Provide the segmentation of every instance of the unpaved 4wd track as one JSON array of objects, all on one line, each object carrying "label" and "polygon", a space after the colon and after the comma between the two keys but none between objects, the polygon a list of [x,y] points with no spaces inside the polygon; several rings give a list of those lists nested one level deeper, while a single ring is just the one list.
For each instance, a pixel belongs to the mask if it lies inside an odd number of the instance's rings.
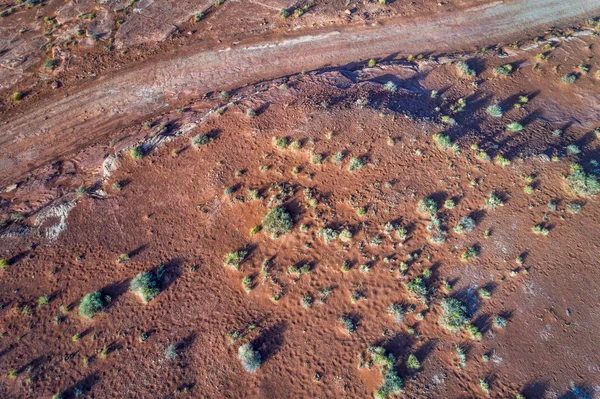
[{"label": "unpaved 4wd track", "polygon": [[211,91],[229,89],[252,83],[333,65],[341,65],[374,57],[387,57],[399,53],[409,54],[456,51],[529,36],[550,25],[562,25],[600,14],[600,0],[511,0],[498,2],[450,15],[443,15],[415,20],[396,20],[369,26],[324,31],[314,34],[267,41],[254,38],[253,43],[217,50],[192,50],[167,60],[147,63],[136,69],[115,76],[100,78],[60,99],[50,99],[5,122],[2,128],[0,168],[0,185],[9,184],[32,170],[104,139],[129,120],[141,118],[186,97],[200,95]]}]

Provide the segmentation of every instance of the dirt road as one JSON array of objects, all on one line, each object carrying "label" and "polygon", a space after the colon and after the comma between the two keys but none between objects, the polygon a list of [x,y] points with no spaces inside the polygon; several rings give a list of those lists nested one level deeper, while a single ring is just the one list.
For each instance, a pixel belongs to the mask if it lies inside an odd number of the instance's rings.
[{"label": "dirt road", "polygon": [[82,88],[68,88],[69,96],[49,99],[25,110],[20,115],[4,121],[0,138],[0,185],[10,184],[32,170],[102,140],[106,141],[111,134],[132,119],[138,119],[189,96],[196,96],[210,91],[230,89],[252,83],[329,66],[394,55],[466,50],[474,46],[521,39],[538,33],[550,25],[564,25],[586,18],[600,15],[600,0],[511,0],[501,1],[455,14],[408,20],[398,19],[367,26],[320,30],[313,35],[306,34],[280,39],[253,38],[251,42],[213,50],[189,49],[185,54],[179,53],[170,59],[147,63],[136,69],[113,76],[102,77]]}]

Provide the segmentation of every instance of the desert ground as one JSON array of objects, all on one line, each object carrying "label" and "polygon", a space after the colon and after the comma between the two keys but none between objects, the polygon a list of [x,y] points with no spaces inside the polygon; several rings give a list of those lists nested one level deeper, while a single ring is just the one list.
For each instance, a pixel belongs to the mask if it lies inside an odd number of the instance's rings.
[{"label": "desert ground", "polygon": [[600,398],[600,224],[600,61],[600,0],[298,1],[277,0],[249,1],[3,1],[0,10],[0,398],[473,398]]}]

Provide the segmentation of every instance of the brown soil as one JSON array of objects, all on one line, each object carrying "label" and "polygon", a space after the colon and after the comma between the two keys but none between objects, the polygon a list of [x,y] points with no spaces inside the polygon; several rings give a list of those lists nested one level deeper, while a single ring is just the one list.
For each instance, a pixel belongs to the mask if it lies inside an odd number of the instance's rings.
[{"label": "brown soil", "polygon": [[[126,75],[112,72],[82,88],[66,85],[67,100],[22,100],[32,127],[37,114],[49,113],[48,123],[79,124],[90,134],[51,132],[31,137],[26,130],[8,141],[8,128],[2,136],[4,192],[0,193],[0,246],[10,265],[0,272],[0,398],[49,398],[62,391],[65,398],[175,397],[284,398],[371,397],[383,380],[376,366],[356,368],[370,345],[380,345],[396,357],[395,369],[404,381],[404,398],[513,398],[519,392],[527,398],[593,398],[598,388],[598,265],[599,213],[598,198],[578,196],[566,186],[571,162],[598,174],[597,122],[600,117],[600,101],[597,96],[598,38],[590,31],[453,57],[428,56],[381,61],[373,68],[358,64],[286,77],[232,90],[228,99],[214,93],[198,98],[197,94],[227,87],[192,89],[189,74],[163,76],[157,69],[173,63],[173,72],[187,69],[182,53],[154,65],[155,74],[143,77],[152,67],[141,65],[131,75],[161,87],[180,82],[170,95],[179,101],[157,109],[151,101],[123,116],[74,117],[95,102],[88,96],[107,81],[114,82]],[[467,304],[470,321],[483,335],[473,340],[464,329],[453,333],[440,324],[443,300],[451,296]],[[292,231],[275,239],[265,232],[250,233],[276,203],[281,203],[293,217]],[[160,294],[146,304],[128,288],[133,276],[165,265]],[[418,212],[418,201],[431,196],[439,206],[437,214],[448,239],[438,244],[431,241],[431,216]],[[96,289],[111,300],[91,321],[78,315],[79,300]],[[246,373],[237,358],[238,347],[250,342],[264,360],[256,374]],[[224,267],[224,256],[243,247],[249,251],[238,272]],[[319,231],[326,228],[351,230],[351,240],[325,243]],[[407,312],[398,324],[387,313],[392,303],[402,303]],[[409,291],[410,281],[424,276],[427,293],[422,296]],[[301,148],[277,148],[272,141],[279,136],[301,142]],[[499,194],[505,204],[493,210],[483,206],[491,191]],[[357,332],[348,335],[338,320],[345,315],[357,321]],[[472,231],[459,233],[453,229],[465,215],[476,223]],[[447,134],[457,150],[440,148],[434,134]],[[238,69],[224,73],[236,86],[249,77]],[[288,273],[289,266],[309,263],[311,272],[301,276]],[[486,107],[500,103],[505,114],[500,118],[489,116]],[[7,108],[9,127],[28,119]],[[389,223],[407,227],[405,242],[389,229]],[[201,133],[213,140],[197,149],[190,140]],[[482,157],[481,152],[511,160],[505,167]],[[465,60],[477,77],[464,76],[456,61]],[[472,245],[479,255],[463,263],[460,256]],[[414,354],[422,365],[417,369],[407,368],[408,354]],[[510,76],[497,76],[492,69],[511,64]],[[135,161],[128,152],[138,144],[145,156]],[[456,346],[466,350],[465,365],[459,365]],[[550,231],[545,237],[531,231],[539,223]],[[349,170],[352,157],[363,160],[362,168]],[[508,320],[505,329],[494,325],[497,314]],[[175,344],[178,356],[169,360],[165,351]],[[507,124],[519,121],[523,131],[508,131]],[[330,286],[332,293],[321,303],[319,292]],[[252,279],[250,293],[241,284],[245,275]],[[151,115],[152,127],[140,126],[144,115]],[[573,85],[562,81],[567,73],[578,77]],[[392,2],[389,8],[399,13],[403,2]],[[489,300],[477,294],[482,287],[491,293]],[[315,299],[310,307],[301,305],[307,295]],[[271,259],[266,275],[261,269],[264,259]],[[49,105],[64,113],[55,120]],[[442,206],[450,198],[457,204],[451,209]],[[84,196],[74,193],[78,186],[87,187]],[[489,384],[489,393],[482,390],[481,378]],[[42,296],[48,296],[48,304],[37,305]],[[259,199],[253,199],[250,190],[258,190]],[[190,50],[189,57],[207,56]],[[350,270],[340,270],[346,260]]]},{"label": "brown soil", "polygon": [[[559,1],[537,0],[510,4],[494,4],[459,13],[408,20],[390,21],[372,26],[328,29],[312,35],[293,35],[283,40],[262,38],[257,42],[256,37],[233,47],[223,45],[188,49],[163,61],[148,62],[127,72],[107,76],[77,87],[67,88],[61,94],[33,104],[23,104],[16,114],[7,113],[1,141],[3,156],[0,166],[3,173],[0,183],[11,184],[11,179],[20,178],[27,172],[100,141],[116,137],[113,132],[130,121],[150,116],[152,112],[216,90],[229,90],[246,84],[328,66],[381,57],[394,58],[398,53],[407,54],[447,51],[494,43],[500,40],[517,38],[517,30],[522,36],[555,22],[565,23],[600,11],[600,2],[584,2],[569,4]],[[277,60],[264,66],[264,59]]]}]

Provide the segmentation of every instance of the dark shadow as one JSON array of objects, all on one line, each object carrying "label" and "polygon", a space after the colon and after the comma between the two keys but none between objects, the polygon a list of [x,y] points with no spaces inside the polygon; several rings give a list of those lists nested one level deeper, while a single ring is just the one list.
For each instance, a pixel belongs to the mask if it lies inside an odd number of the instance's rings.
[{"label": "dark shadow", "polygon": [[144,244],[137,248],[132,251],[128,254],[130,258],[132,258],[138,255],[142,252],[147,248],[147,244]]},{"label": "dark shadow", "polygon": [[438,340],[437,339],[433,339],[426,342],[415,351],[414,353],[417,358],[421,363],[434,351],[438,344]]},{"label": "dark shadow", "polygon": [[63,397],[66,399],[78,398],[82,397],[90,392],[93,386],[98,382],[100,378],[98,373],[94,372],[86,377],[79,381],[75,384],[64,391]]},{"label": "dark shadow", "polygon": [[390,339],[384,342],[375,343],[378,346],[382,346],[387,352],[392,354],[396,359],[405,359],[411,352],[416,340],[414,336],[409,334],[397,333]]},{"label": "dark shadow", "polygon": [[568,392],[560,396],[559,399],[594,399],[594,395],[595,391],[593,387],[591,387],[586,383],[578,383],[580,384],[573,385]]},{"label": "dark shadow", "polygon": [[282,321],[281,321],[263,331],[259,337],[253,341],[253,347],[261,353],[263,361],[267,361],[279,352],[285,340],[284,334],[287,329],[287,323]]},{"label": "dark shadow", "polygon": [[81,339],[88,335],[92,332],[94,331],[93,327],[92,327],[87,328],[87,329],[80,333],[79,334],[80,339]]},{"label": "dark shadow", "polygon": [[545,381],[538,381],[532,382],[526,384],[522,391],[522,393],[526,398],[531,399],[544,399],[547,391],[549,387],[549,382]]},{"label": "dark shadow", "polygon": [[457,299],[463,303],[467,307],[470,318],[478,311],[481,305],[481,301],[478,300],[477,294],[475,290],[466,288],[457,291],[451,296],[456,299]]},{"label": "dark shadow", "polygon": [[33,371],[37,368],[38,368],[51,359],[51,357],[49,356],[41,356],[39,357],[34,359],[19,369],[18,370],[18,374],[20,374],[28,370]]},{"label": "dark shadow", "polygon": [[180,351],[185,350],[191,347],[196,340],[197,336],[197,332],[191,332],[190,334],[180,341],[175,344],[177,351]]},{"label": "dark shadow", "polygon": [[[161,291],[168,289],[172,285],[175,280],[181,276],[182,268],[184,261],[182,258],[175,258],[162,265],[164,268],[160,277],[160,283],[159,283]],[[159,268],[154,268],[153,272],[157,272]],[[248,255],[246,258],[251,254],[250,250],[248,250]]]},{"label": "dark shadow", "polygon": [[126,279],[119,282],[109,284],[109,285],[101,289],[102,295],[106,297],[106,296],[110,296],[110,302],[107,303],[106,306],[107,309],[113,306],[117,299],[129,290],[130,279]]},{"label": "dark shadow", "polygon": [[486,314],[483,314],[476,317],[472,324],[476,326],[482,334],[486,333],[490,330],[491,326],[491,320],[490,316]]},{"label": "dark shadow", "polygon": [[16,348],[16,344],[12,344],[10,345],[4,349],[0,351],[0,357],[2,357],[7,354],[11,352]]}]

